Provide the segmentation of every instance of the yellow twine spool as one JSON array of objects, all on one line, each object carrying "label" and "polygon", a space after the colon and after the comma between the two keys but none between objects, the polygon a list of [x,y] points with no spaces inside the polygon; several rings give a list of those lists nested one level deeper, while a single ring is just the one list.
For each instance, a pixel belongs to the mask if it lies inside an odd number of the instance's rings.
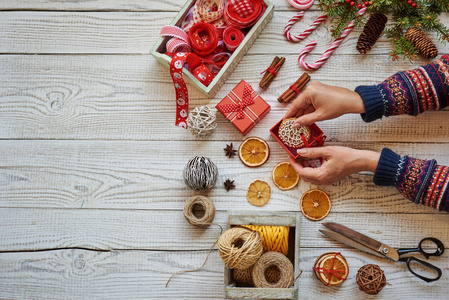
[{"label": "yellow twine spool", "polygon": [[264,252],[273,251],[279,252],[287,256],[288,252],[288,243],[289,231],[290,227],[284,226],[268,226],[246,225],[242,226],[258,232],[259,232],[262,238],[262,241]]}]

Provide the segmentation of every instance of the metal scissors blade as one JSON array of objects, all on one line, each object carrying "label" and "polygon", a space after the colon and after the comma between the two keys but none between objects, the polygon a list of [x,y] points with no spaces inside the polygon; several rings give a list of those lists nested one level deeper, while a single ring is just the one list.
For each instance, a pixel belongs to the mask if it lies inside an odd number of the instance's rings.
[{"label": "metal scissors blade", "polygon": [[[339,234],[347,239],[344,243],[353,247],[372,254],[375,252],[376,254],[380,254],[393,260],[398,261],[399,259],[399,255],[397,251],[391,247],[351,229],[337,223],[328,222],[326,223],[321,223],[332,231]],[[359,245],[364,246],[363,250]],[[367,247],[370,251],[366,251]]]}]

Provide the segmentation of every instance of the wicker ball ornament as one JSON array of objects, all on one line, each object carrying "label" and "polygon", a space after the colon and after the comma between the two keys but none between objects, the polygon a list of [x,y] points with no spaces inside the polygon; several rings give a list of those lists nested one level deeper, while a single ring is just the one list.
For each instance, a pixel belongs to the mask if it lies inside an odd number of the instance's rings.
[{"label": "wicker ball ornament", "polygon": [[356,281],[358,285],[360,290],[368,294],[373,295],[377,294],[385,287],[386,283],[386,278],[384,273],[382,269],[377,265],[372,264],[368,264],[360,268],[356,276]]},{"label": "wicker ball ornament", "polygon": [[279,137],[285,145],[296,148],[304,146],[304,143],[300,135],[304,135],[304,137],[307,141],[309,139],[311,134],[309,126],[301,126],[297,128],[292,128],[293,123],[297,118],[288,118],[283,121],[280,125],[278,133]]},{"label": "wicker ball ornament", "polygon": [[416,48],[418,50],[420,54],[426,58],[435,58],[438,54],[438,50],[433,42],[419,29],[415,27],[413,27],[408,29],[406,33],[406,37]]},{"label": "wicker ball ornament", "polygon": [[216,166],[209,158],[201,156],[196,156],[189,160],[187,164],[184,169],[183,174],[184,181],[187,186],[193,190],[205,190],[213,188],[217,180],[218,174],[218,170]]},{"label": "wicker ball ornament", "polygon": [[205,136],[211,133],[215,129],[217,125],[216,120],[216,110],[207,106],[201,106],[197,107],[192,111],[190,113],[187,120],[187,125],[191,132],[199,137]]}]

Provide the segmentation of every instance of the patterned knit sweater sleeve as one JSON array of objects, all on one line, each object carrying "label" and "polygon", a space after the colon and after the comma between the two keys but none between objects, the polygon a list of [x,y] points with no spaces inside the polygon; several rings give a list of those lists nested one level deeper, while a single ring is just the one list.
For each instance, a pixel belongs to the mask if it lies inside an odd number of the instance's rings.
[{"label": "patterned knit sweater sleeve", "polygon": [[383,148],[381,155],[373,180],[376,185],[387,186],[395,186],[403,196],[418,204],[432,207],[441,211],[449,211],[449,167],[440,165],[434,160],[427,161],[406,156],[402,157],[387,148]]},{"label": "patterned knit sweater sleeve", "polygon": [[416,69],[407,71],[399,72],[390,77],[380,84],[372,86],[358,86],[355,90],[361,96],[365,106],[365,113],[361,116],[365,122],[370,122],[385,116],[398,115],[402,114],[417,115],[428,110],[438,110],[446,107],[449,103],[449,55],[443,55],[440,59],[434,62]]}]

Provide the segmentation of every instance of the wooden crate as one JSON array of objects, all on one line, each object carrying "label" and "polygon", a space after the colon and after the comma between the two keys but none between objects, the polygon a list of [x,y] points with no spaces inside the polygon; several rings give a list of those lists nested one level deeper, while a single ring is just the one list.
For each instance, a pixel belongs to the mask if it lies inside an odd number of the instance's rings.
[{"label": "wooden crate", "polygon": [[[264,0],[267,6],[265,13],[251,29],[237,49],[233,53],[229,60],[216,76],[212,82],[207,87],[194,77],[194,75],[184,68],[183,70],[184,78],[210,98],[214,97],[218,91],[223,85],[244,55],[252,45],[258,36],[266,26],[273,16],[274,9],[274,5],[268,1]],[[163,65],[169,69],[171,58],[165,54],[166,49],[165,46],[170,37],[160,37],[151,50],[151,54]],[[189,0],[173,20],[169,25],[181,26],[180,25],[183,19],[190,9],[197,0]]]},{"label": "wooden crate", "polygon": [[[290,227],[289,248],[288,258],[293,261],[295,279],[299,272],[300,230],[300,214],[292,212],[261,212],[251,211],[245,212],[237,211],[228,211],[228,221],[227,228],[240,225],[247,225],[286,226]],[[232,277],[232,270],[225,266],[224,283],[224,297],[228,299],[239,299],[243,298],[248,299],[297,299],[299,283],[300,278],[295,282],[293,286],[289,288],[266,288],[244,287],[237,287]]]}]

